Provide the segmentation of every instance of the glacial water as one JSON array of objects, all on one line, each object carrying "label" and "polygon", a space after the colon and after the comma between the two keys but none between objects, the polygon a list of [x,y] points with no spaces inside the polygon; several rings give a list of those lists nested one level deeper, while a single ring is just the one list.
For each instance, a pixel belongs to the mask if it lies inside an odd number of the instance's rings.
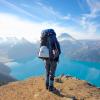
[{"label": "glacial water", "polygon": [[[69,75],[73,76],[80,79],[85,80],[91,83],[96,86],[100,87],[100,63],[89,62],[77,61],[71,60],[63,56],[60,60],[60,62],[58,64],[56,72],[56,76],[58,76],[62,74]],[[37,76],[44,76],[45,74],[45,70],[44,63],[41,59],[37,58],[35,58],[35,59],[27,61],[28,62],[12,62],[7,64],[11,69],[11,76],[12,76],[17,79],[19,80],[23,80],[30,77]]]}]

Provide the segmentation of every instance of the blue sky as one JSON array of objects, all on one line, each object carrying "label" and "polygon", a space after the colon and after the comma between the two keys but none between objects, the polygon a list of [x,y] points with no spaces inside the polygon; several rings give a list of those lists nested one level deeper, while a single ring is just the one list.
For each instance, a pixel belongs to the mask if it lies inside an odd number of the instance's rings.
[{"label": "blue sky", "polygon": [[19,37],[17,38],[23,37],[27,38],[29,40],[35,40],[39,39],[40,33],[42,29],[49,28],[54,28],[58,36],[60,34],[63,32],[65,32],[73,36],[74,38],[79,39],[100,39],[100,0],[0,0],[0,36],[3,37]]}]

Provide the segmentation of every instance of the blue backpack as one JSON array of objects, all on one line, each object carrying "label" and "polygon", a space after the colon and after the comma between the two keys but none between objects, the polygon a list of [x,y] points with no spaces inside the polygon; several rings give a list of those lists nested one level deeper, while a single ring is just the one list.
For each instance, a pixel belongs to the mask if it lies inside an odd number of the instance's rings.
[{"label": "blue backpack", "polygon": [[[45,31],[44,29],[41,33],[41,37],[40,48],[43,46],[46,46],[48,48],[49,52],[49,57],[48,58],[52,60],[59,58],[59,56],[61,52],[59,43],[56,37],[56,34],[54,30],[52,29],[46,29]],[[44,57],[42,58],[44,59],[46,58]],[[43,57],[39,57],[41,58]]]}]

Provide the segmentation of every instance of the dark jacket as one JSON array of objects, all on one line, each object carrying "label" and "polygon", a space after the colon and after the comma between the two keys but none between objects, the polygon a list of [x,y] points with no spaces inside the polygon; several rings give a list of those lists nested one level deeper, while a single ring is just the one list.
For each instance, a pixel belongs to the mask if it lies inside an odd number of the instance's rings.
[{"label": "dark jacket", "polygon": [[[56,37],[57,36],[51,36],[50,39],[50,46],[51,46],[49,50],[51,50],[50,53],[52,57],[53,53],[53,52],[52,49],[53,50],[57,49],[59,53],[60,56],[61,52],[60,45],[59,43]],[[52,58],[50,59],[58,62],[59,60],[59,56],[57,56],[57,57],[53,59],[54,58],[50,57]]]}]

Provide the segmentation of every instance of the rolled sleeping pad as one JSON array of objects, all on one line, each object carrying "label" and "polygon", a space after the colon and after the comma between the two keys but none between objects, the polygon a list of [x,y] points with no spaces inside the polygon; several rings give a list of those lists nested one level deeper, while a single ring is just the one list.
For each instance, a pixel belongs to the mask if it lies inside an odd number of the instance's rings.
[{"label": "rolled sleeping pad", "polygon": [[41,46],[40,48],[38,57],[42,59],[46,59],[49,58],[49,48],[48,50],[47,46]]}]

